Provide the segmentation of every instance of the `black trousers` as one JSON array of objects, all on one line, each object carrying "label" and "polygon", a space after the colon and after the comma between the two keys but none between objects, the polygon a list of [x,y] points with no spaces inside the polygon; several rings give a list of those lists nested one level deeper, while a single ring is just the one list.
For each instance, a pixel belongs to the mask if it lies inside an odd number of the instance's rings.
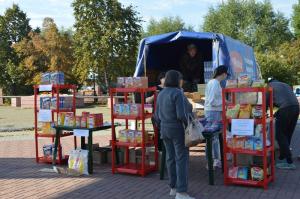
[{"label": "black trousers", "polygon": [[288,106],[290,107],[281,108],[277,111],[275,116],[276,118],[275,130],[276,132],[276,139],[278,143],[280,150],[280,154],[279,158],[282,159],[287,159],[287,163],[292,163],[292,155],[290,150],[290,146],[293,133],[297,124],[297,122],[299,115],[299,106]]}]

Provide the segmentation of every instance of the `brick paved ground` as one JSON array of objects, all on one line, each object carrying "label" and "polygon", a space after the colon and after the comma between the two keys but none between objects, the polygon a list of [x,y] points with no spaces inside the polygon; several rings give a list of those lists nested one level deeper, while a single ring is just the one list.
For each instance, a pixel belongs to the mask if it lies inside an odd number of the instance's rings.
[{"label": "brick paved ground", "polygon": [[[110,165],[98,166],[95,167],[95,174],[87,177],[71,177],[63,176],[53,173],[45,173],[38,170],[45,168],[51,168],[50,165],[42,164],[36,164],[34,158],[34,143],[33,139],[26,139],[22,140],[0,140],[0,198],[84,198],[119,199],[123,198],[134,199],[167,199],[172,197],[168,196],[169,189],[167,185],[167,180],[161,181],[157,172],[143,178],[135,176],[120,174],[111,175]],[[190,172],[189,189],[191,194],[197,198],[204,199],[222,198],[237,199],[250,199],[254,198],[267,199],[300,199],[300,162],[296,160],[298,168],[296,171],[284,171],[276,170],[276,181],[270,184],[269,189],[265,191],[260,188],[252,188],[236,186],[224,186],[221,171],[217,172],[216,186],[209,186],[207,182],[208,178],[203,153],[192,152],[190,162]],[[293,152],[295,156],[300,154],[300,126],[298,123],[298,128],[295,134],[293,142]],[[95,142],[99,142],[104,146],[107,142],[110,136],[95,136]],[[72,146],[71,142],[73,138],[64,138],[65,151],[70,150]]]}]

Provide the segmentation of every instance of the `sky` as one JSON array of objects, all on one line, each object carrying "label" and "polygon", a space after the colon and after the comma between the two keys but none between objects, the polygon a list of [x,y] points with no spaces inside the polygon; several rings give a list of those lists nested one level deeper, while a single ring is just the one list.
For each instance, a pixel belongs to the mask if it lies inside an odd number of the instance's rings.
[{"label": "sky", "polygon": [[[118,0],[125,6],[132,4],[138,12],[143,21],[143,28],[146,28],[149,20],[151,18],[158,20],[165,16],[180,16],[186,24],[193,26],[195,30],[199,30],[203,22],[203,18],[208,11],[209,7],[218,5],[223,0]],[[73,0],[0,0],[0,15],[3,15],[6,8],[10,7],[14,3],[18,4],[31,20],[29,24],[33,27],[41,26],[44,17],[49,17],[53,18],[58,27],[70,28],[74,23],[73,8],[72,10],[71,4]],[[282,12],[286,18],[290,18],[292,14],[292,6],[298,2],[298,0],[271,0],[274,10]],[[262,1],[264,0],[257,0]]]}]

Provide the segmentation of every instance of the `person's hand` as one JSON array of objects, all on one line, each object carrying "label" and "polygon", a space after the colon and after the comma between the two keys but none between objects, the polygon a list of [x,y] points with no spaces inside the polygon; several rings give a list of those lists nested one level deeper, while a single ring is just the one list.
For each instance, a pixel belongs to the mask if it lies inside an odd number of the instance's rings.
[{"label": "person's hand", "polygon": [[154,100],[154,96],[150,96],[152,97],[147,97],[146,99],[146,103],[152,103]]}]

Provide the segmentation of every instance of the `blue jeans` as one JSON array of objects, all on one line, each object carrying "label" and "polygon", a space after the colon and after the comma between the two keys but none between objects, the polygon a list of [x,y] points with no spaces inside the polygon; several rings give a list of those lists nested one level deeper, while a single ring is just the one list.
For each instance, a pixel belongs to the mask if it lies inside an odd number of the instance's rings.
[{"label": "blue jeans", "polygon": [[[206,117],[207,121],[212,122],[221,121],[222,119],[222,112],[220,111],[205,111],[205,119]],[[219,137],[214,137],[212,141],[212,145],[213,159],[216,159],[221,160],[220,148]],[[207,154],[206,155],[207,157]]]},{"label": "blue jeans", "polygon": [[[189,155],[189,151],[187,147],[185,147],[184,138],[184,131],[182,127],[182,133],[178,134],[177,133],[179,129],[167,128],[162,128],[161,131],[163,131],[165,135],[164,137],[163,135],[163,140],[165,145],[167,157],[166,162],[167,162],[167,166],[169,179],[169,184],[171,188],[176,188],[176,191],[180,193],[181,192],[187,192],[188,184],[188,167]],[[178,135],[174,136],[167,136],[173,134],[177,134]]]}]

